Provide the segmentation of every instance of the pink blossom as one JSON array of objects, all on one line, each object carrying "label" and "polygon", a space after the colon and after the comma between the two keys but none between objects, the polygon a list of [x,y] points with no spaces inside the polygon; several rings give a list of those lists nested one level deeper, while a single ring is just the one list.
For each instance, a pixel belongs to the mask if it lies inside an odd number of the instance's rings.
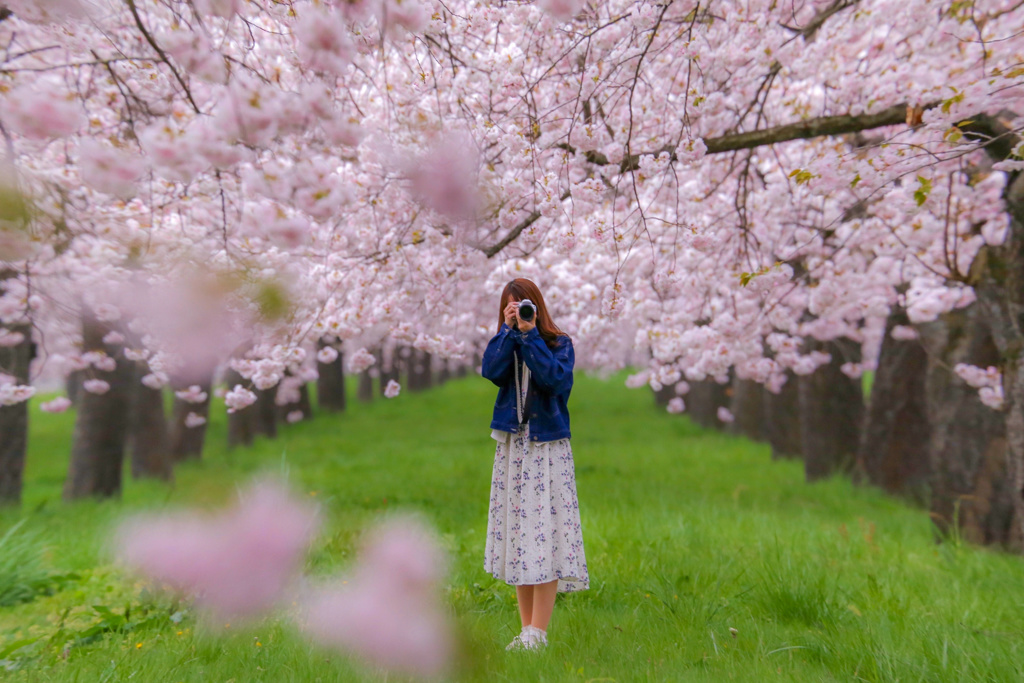
[{"label": "pink blossom", "polygon": [[[142,361],[149,357],[150,353],[147,349],[137,349],[125,348],[123,351],[125,358],[130,361]],[[106,340],[105,336],[104,340]]]},{"label": "pink blossom", "polygon": [[82,354],[81,358],[85,362],[95,367],[99,370],[106,372],[113,372],[116,368],[116,360],[103,352],[95,351],[89,351]]},{"label": "pink blossom", "polygon": [[627,377],[624,384],[629,388],[637,388],[647,385],[650,379],[650,370],[644,370]]},{"label": "pink blossom", "polygon": [[33,23],[62,23],[87,17],[89,13],[86,5],[80,0],[9,0],[5,5],[20,18]]},{"label": "pink blossom", "polygon": [[245,408],[256,402],[257,398],[256,394],[236,383],[233,389],[227,392],[224,398],[229,414]]},{"label": "pink blossom", "polygon": [[675,153],[679,162],[686,164],[693,164],[703,159],[706,154],[707,149],[706,145],[702,139],[698,138],[694,139],[687,139],[676,148]]},{"label": "pink blossom", "polygon": [[555,18],[561,21],[569,21],[585,7],[585,0],[537,0],[537,6],[544,10]]},{"label": "pink blossom", "polygon": [[189,412],[186,416],[184,423],[187,428],[194,428],[202,425],[208,422],[206,418],[194,412]]},{"label": "pink blossom", "polygon": [[325,346],[318,351],[317,356],[318,362],[322,364],[332,364],[338,357],[338,351],[334,348],[330,346]]},{"label": "pink blossom", "polygon": [[983,404],[995,410],[1002,410],[1005,404],[1002,385],[990,386],[979,388],[979,397]]},{"label": "pink blossom", "polygon": [[282,375],[275,373],[268,374],[258,373],[253,375],[252,380],[257,389],[262,390],[267,390],[277,385],[281,381]]},{"label": "pink blossom", "polygon": [[16,384],[10,376],[1,376],[8,381],[0,381],[0,405],[5,406],[9,406],[26,401],[34,395],[36,391],[35,388],[29,385],[22,385]]},{"label": "pink blossom", "polygon": [[119,345],[125,343],[125,336],[119,332],[113,330],[104,335],[102,339],[104,344],[113,345]]},{"label": "pink blossom", "polygon": [[104,322],[112,322],[120,320],[122,316],[122,312],[116,305],[109,303],[102,303],[95,306],[93,311],[97,320]]},{"label": "pink blossom", "polygon": [[223,55],[215,47],[206,36],[204,32],[178,28],[164,33],[160,38],[165,51],[173,57],[186,70],[213,83],[223,84],[227,80],[228,72]]},{"label": "pink blossom", "polygon": [[364,348],[360,348],[350,356],[348,363],[348,371],[354,374],[360,373],[376,363],[376,358]]},{"label": "pink blossom", "polygon": [[967,364],[961,363],[954,366],[954,372],[970,386],[979,390],[979,397],[986,406],[1000,411],[1004,406],[1003,380],[1001,371],[993,366],[982,368]]},{"label": "pink blossom", "polygon": [[249,313],[237,303],[240,293],[227,287],[224,279],[216,272],[189,265],[174,270],[165,277],[135,278],[120,286],[117,296],[120,306],[137,327],[148,336],[147,347],[166,353],[175,377],[185,385],[205,381],[216,365],[223,361],[244,339],[246,326],[251,324]]},{"label": "pink blossom", "polygon": [[243,0],[193,0],[198,11],[206,15],[217,16],[227,19],[238,13],[242,5]]},{"label": "pink blossom", "polygon": [[587,178],[587,179],[572,186],[572,198],[575,204],[577,202],[586,206],[598,204],[608,190],[597,178]]},{"label": "pink blossom", "polygon": [[93,378],[94,379],[89,379],[82,382],[82,388],[87,392],[99,395],[107,393],[110,388],[110,384],[104,380]]},{"label": "pink blossom", "polygon": [[603,294],[601,311],[602,315],[610,319],[614,320],[620,317],[623,313],[625,302],[622,296],[622,284],[617,282],[607,286]]},{"label": "pink blossom", "polygon": [[440,214],[453,220],[471,219],[478,211],[477,176],[479,163],[474,142],[469,136],[450,135],[436,142],[423,154],[404,164],[404,174],[409,180],[412,195],[421,203]]},{"label": "pink blossom", "polygon": [[309,68],[319,71],[324,71],[339,75],[343,74],[351,62],[356,53],[351,34],[339,12],[315,9],[311,4],[308,10],[301,13],[294,30],[298,43],[298,55]]},{"label": "pink blossom", "polygon": [[24,341],[25,337],[24,333],[11,331],[0,327],[0,347],[11,347],[19,345]]},{"label": "pink blossom", "polygon": [[384,392],[384,396],[388,398],[392,398],[397,397],[400,391],[401,387],[399,383],[392,379],[388,383],[385,388]]},{"label": "pink blossom", "polygon": [[848,362],[841,365],[840,369],[844,374],[853,379],[859,378],[863,375],[864,369],[863,365],[859,363]]},{"label": "pink blossom", "polygon": [[418,32],[423,30],[430,17],[430,13],[426,5],[419,0],[382,0],[383,15],[385,19],[411,32]]},{"label": "pink blossom", "polygon": [[274,606],[301,567],[303,556],[318,526],[318,514],[314,508],[292,497],[282,484],[270,480],[252,484],[233,506],[215,515],[201,515],[191,512],[137,514],[121,524],[116,535],[116,551],[118,558],[135,571],[151,579],[193,596],[198,606],[215,619],[254,618]]},{"label": "pink blossom", "polygon": [[671,399],[668,403],[666,408],[668,412],[677,414],[684,412],[685,408],[685,404],[682,398],[677,396]]},{"label": "pink blossom", "polygon": [[77,132],[82,120],[81,106],[72,96],[62,82],[54,78],[44,77],[10,91],[3,100],[3,108],[6,113],[5,122],[15,132],[30,138],[42,140],[69,136]]},{"label": "pink blossom", "polygon": [[79,144],[80,165],[82,181],[101,192],[122,198],[134,196],[136,182],[144,171],[144,162],[138,155],[132,155],[113,147],[107,146],[93,139],[85,138]]},{"label": "pink blossom", "polygon": [[897,325],[892,328],[890,335],[894,340],[905,341],[910,341],[918,338],[917,330],[911,326]]},{"label": "pink blossom", "polygon": [[61,413],[66,411],[72,404],[69,398],[65,396],[59,396],[51,400],[40,404],[40,409],[45,412],[52,413]]},{"label": "pink blossom", "polygon": [[364,546],[348,579],[309,590],[301,601],[300,627],[320,644],[355,654],[369,664],[383,667],[397,674],[427,677],[444,674],[453,656],[453,639],[451,625],[437,593],[446,570],[446,561],[438,541],[425,524],[410,517],[391,519],[366,533]]},{"label": "pink blossom", "polygon": [[139,143],[155,170],[172,181],[188,182],[207,165],[195,149],[191,138],[180,131],[176,131],[165,125],[154,125],[141,131],[139,135]]},{"label": "pink blossom", "polygon": [[734,421],[734,416],[729,409],[723,406],[720,406],[717,411],[717,416],[718,420],[724,423],[730,423]]},{"label": "pink blossom", "polygon": [[302,420],[304,416],[303,411],[299,410],[294,410],[289,412],[286,416],[286,421],[289,423],[296,423]]},{"label": "pink blossom", "polygon": [[998,368],[991,366],[984,368],[959,362],[954,368],[954,372],[962,379],[972,387],[977,388],[988,386],[993,387],[1001,384],[1002,376]]},{"label": "pink blossom", "polygon": [[141,378],[141,383],[151,389],[157,390],[160,389],[169,382],[169,378],[166,373],[158,372],[151,372]]},{"label": "pink blossom", "polygon": [[208,394],[202,390],[202,387],[198,385],[191,385],[185,390],[180,390],[175,392],[175,396],[179,399],[183,401],[196,404],[205,402],[208,398]]}]

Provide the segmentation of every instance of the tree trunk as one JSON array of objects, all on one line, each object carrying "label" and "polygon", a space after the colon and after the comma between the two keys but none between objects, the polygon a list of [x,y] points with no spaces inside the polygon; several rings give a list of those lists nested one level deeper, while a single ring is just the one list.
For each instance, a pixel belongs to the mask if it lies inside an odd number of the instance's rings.
[{"label": "tree trunk", "polygon": [[[999,354],[1002,381],[1007,470],[1013,512],[1007,539],[1008,546],[1018,551],[1024,551],[1024,172],[1007,172],[1003,196],[1009,220],[1008,233],[1003,244],[998,246],[984,246],[975,258],[969,276],[978,298],[978,304]],[[971,138],[978,132],[991,142],[984,147],[989,156],[998,161],[1004,160],[1022,139],[1003,123],[1014,115],[1010,114],[1001,119],[984,115],[974,116],[962,127]]]},{"label": "tree trunk", "polygon": [[307,420],[312,419],[313,415],[310,398],[308,383],[304,381],[296,387],[297,395],[296,400],[276,406],[276,418],[278,422],[287,421],[289,414],[297,411],[302,414],[302,420]]},{"label": "tree trunk", "polygon": [[656,406],[664,407],[668,405],[669,401],[676,396],[675,387],[673,386],[662,386],[662,389],[656,391],[652,389],[654,400]]},{"label": "tree trunk", "polygon": [[1006,462],[1007,436],[1005,414],[983,405],[977,391],[952,371],[958,362],[985,367],[998,363],[999,355],[980,305],[972,305],[967,308],[951,312],[935,322],[919,326],[922,341],[929,352],[925,391],[931,431],[929,450],[931,473],[931,517],[941,531],[948,533],[956,524],[965,538],[977,543],[1004,544],[1010,542],[1014,506],[1012,481],[1009,477]]},{"label": "tree trunk", "polygon": [[728,403],[728,399],[725,384],[720,384],[712,379],[708,379],[701,381],[690,382],[690,390],[684,400],[687,406],[687,412],[696,423],[705,428],[721,429],[723,425],[718,416],[719,407],[725,407]]},{"label": "tree trunk", "polygon": [[357,397],[359,401],[366,403],[373,401],[374,391],[374,379],[368,370],[363,370],[358,377],[359,382],[358,384]]},{"label": "tree trunk", "polygon": [[[346,407],[346,398],[345,375],[343,369],[343,354],[339,351],[336,359],[330,363],[322,363],[318,361],[317,366],[318,373],[317,388],[318,406],[321,411],[336,412],[344,411]],[[323,348],[328,345],[322,338],[318,343],[318,348]]]},{"label": "tree trunk", "polygon": [[380,375],[380,382],[379,387],[382,397],[389,382],[393,380],[401,384],[404,378],[403,373],[406,365],[403,360],[401,355],[404,348],[399,347],[395,347],[390,355],[390,363],[386,366],[388,370],[384,370],[386,357],[384,351],[377,356],[382,364]]},{"label": "tree trunk", "polygon": [[[173,405],[169,439],[169,450],[173,463],[191,459],[200,459],[203,451],[207,426],[207,422],[191,427],[186,424],[187,417],[191,413],[208,420],[212,390],[212,375],[201,385],[201,389],[206,395],[206,400],[201,403],[191,403],[175,397]],[[178,387],[183,389],[188,387]]]},{"label": "tree trunk", "polygon": [[732,384],[732,392],[730,410],[734,418],[729,428],[730,432],[741,435],[756,441],[764,441],[767,437],[767,425],[765,419],[764,397],[766,392],[762,384],[749,380],[742,380],[734,377]]},{"label": "tree trunk", "polygon": [[815,349],[831,354],[832,360],[811,374],[799,377],[798,392],[801,433],[801,447],[805,468],[805,477],[808,482],[828,477],[837,472],[848,472],[853,469],[858,449],[864,410],[862,385],[860,379],[851,379],[839,369],[845,361],[860,361],[860,347],[846,340],[823,342],[808,340],[808,352]]},{"label": "tree trunk", "polygon": [[928,356],[919,340],[894,340],[890,333],[896,325],[909,325],[905,311],[899,310],[893,312],[888,318],[870,396],[857,459],[859,476],[890,493],[904,496],[920,502],[926,501],[930,472],[928,447],[931,432],[927,409],[926,382]]},{"label": "tree trunk", "polygon": [[802,458],[798,379],[792,372],[788,372],[786,382],[776,395],[765,389],[762,402],[765,415],[766,436],[771,448],[773,460],[796,458]]},{"label": "tree trunk", "polygon": [[255,409],[255,413],[253,417],[253,425],[254,433],[273,439],[277,437],[277,406],[275,400],[278,387],[275,386],[264,390],[256,389],[257,399],[256,403],[251,407]]},{"label": "tree trunk", "polygon": [[450,365],[450,361],[447,359],[440,359],[438,364],[437,383],[439,386],[447,383],[451,379],[452,375]]},{"label": "tree trunk", "polygon": [[119,495],[121,491],[124,453],[129,424],[129,404],[134,378],[134,364],[124,358],[122,346],[103,344],[102,338],[111,330],[107,325],[95,319],[91,311],[83,311],[83,351],[103,351],[117,360],[113,372],[105,372],[92,367],[88,372],[93,378],[105,380],[111,386],[105,394],[96,394],[81,389],[73,436],[71,458],[63,495],[68,500],[90,496],[109,497]]},{"label": "tree trunk", "polygon": [[167,423],[164,412],[163,390],[153,389],[141,383],[141,377],[150,371],[145,363],[138,362],[136,366],[136,372],[131,388],[129,431],[128,441],[130,445],[131,471],[133,479],[156,478],[170,481],[173,477],[173,472]]},{"label": "tree trunk", "polygon": [[411,348],[407,350],[409,355],[405,358],[406,380],[404,387],[411,391],[419,391],[423,389],[423,378],[422,353],[417,349]]},{"label": "tree trunk", "polygon": [[68,398],[73,405],[77,406],[81,388],[81,379],[82,371],[78,370],[72,370],[65,378],[65,390]]},{"label": "tree trunk", "polygon": [[[0,406],[0,505],[16,505],[20,503],[23,483],[23,474],[28,440],[29,402],[25,401],[9,406]],[[4,328],[11,332],[23,334],[24,338],[19,344],[7,347],[0,345],[0,372],[13,376],[19,384],[28,384],[29,368],[32,352],[31,329],[30,325],[11,325]]]},{"label": "tree trunk", "polygon": [[[241,410],[228,413],[228,445],[229,449],[239,446],[247,446],[251,445],[257,432],[256,425],[259,416],[257,404],[253,403]],[[248,382],[236,371],[230,368],[226,371],[225,380],[228,388],[230,389],[239,384],[245,386]]]},{"label": "tree trunk", "polygon": [[409,388],[414,391],[422,391],[431,388],[433,384],[432,369],[432,358],[429,353],[417,349],[413,349],[408,360],[408,366]]}]

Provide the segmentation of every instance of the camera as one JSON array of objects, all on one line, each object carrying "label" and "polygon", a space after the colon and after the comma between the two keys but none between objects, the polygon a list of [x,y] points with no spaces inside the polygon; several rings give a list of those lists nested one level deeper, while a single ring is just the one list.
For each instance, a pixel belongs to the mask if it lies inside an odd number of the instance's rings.
[{"label": "camera", "polygon": [[518,308],[519,316],[522,320],[528,322],[533,320],[536,312],[536,308],[532,301],[528,299],[523,299],[519,304]]}]

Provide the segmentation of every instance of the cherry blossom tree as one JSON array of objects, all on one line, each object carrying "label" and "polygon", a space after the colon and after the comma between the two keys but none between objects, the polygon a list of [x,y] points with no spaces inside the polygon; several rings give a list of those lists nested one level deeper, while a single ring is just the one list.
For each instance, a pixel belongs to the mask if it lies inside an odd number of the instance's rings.
[{"label": "cherry blossom tree", "polygon": [[[1007,286],[1022,268],[1011,190],[1021,168],[1024,9],[1010,0],[940,2],[710,0],[500,3],[381,0],[311,2],[49,0],[9,3],[0,30],[5,49],[0,114],[8,157],[0,258],[7,264],[0,309],[8,347],[34,340],[40,348],[29,380],[6,379],[0,389],[11,403],[27,399],[38,376],[82,371],[84,393],[101,399],[107,355],[121,353],[147,361],[153,385],[206,385],[213,367],[227,362],[238,375],[225,398],[238,411],[289,376],[311,376],[325,347],[343,353],[350,369],[390,372],[390,360],[369,351],[405,346],[442,358],[463,358],[494,330],[496,293],[511,276],[539,281],[560,324],[573,335],[581,367],[614,369],[644,363],[636,383],[683,389],[730,378],[762,384],[771,394],[827,365],[853,379],[877,366],[884,334],[914,336],[915,328],[979,300],[999,333],[1000,362],[961,370],[988,406],[1009,416],[1012,475],[1024,483],[1024,381],[1011,351],[1020,344],[1020,302]],[[82,346],[81,313],[88,308],[133,344],[93,352]],[[893,311],[905,311],[908,325],[886,326]],[[827,350],[856,348],[847,359]]]}]

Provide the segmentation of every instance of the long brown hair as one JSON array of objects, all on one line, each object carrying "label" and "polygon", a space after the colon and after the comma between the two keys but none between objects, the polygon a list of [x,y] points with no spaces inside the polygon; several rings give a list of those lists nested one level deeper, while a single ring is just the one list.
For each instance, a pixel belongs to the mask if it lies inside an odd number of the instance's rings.
[{"label": "long brown hair", "polygon": [[504,310],[513,296],[519,301],[527,298],[534,303],[536,307],[535,323],[540,335],[551,349],[557,346],[557,337],[562,336],[568,336],[555,325],[549,313],[542,295],[537,285],[530,280],[523,278],[517,278],[507,283],[502,292],[499,309],[499,320],[497,330],[501,331],[501,325],[505,322]]}]

